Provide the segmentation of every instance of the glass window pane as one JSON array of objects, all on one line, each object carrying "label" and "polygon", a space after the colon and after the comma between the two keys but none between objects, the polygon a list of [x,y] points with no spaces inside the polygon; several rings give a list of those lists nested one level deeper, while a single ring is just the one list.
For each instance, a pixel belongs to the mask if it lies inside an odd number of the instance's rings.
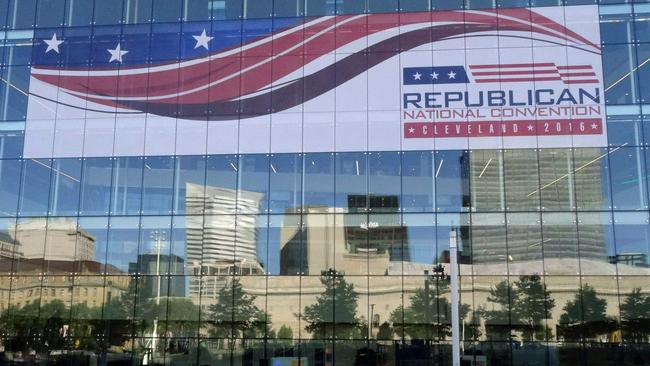
[{"label": "glass window pane", "polygon": [[104,25],[119,24],[122,19],[122,0],[102,0],[100,1],[95,1],[94,8],[94,25]]},{"label": "glass window pane", "polygon": [[112,159],[108,158],[85,158],[83,161],[83,172],[81,184],[80,215],[108,215],[111,196],[111,180],[113,165]]},{"label": "glass window pane", "polygon": [[202,156],[177,156],[176,160],[174,201],[173,214],[187,214],[185,213],[199,214],[203,213],[204,203],[205,197],[203,193],[205,191],[206,163],[206,157]]},{"label": "glass window pane", "polygon": [[[75,273],[85,274],[89,270],[86,266],[87,264],[94,265],[99,265],[101,269],[106,262],[106,256],[108,244],[108,217],[80,217],[78,221],[78,226],[80,233],[88,238],[92,238],[92,242],[94,246],[94,253],[86,255],[88,258],[89,263],[79,262],[75,269]],[[117,268],[106,268],[107,273],[114,273]]]},{"label": "glass window pane", "polygon": [[650,4],[635,4],[634,7],[635,18],[634,19],[635,23],[635,27],[636,41],[641,42],[650,42]]},{"label": "glass window pane", "polygon": [[419,152],[402,152],[402,168],[401,172],[402,184],[402,192],[401,205],[404,211],[411,212],[434,212],[434,191],[435,187],[433,178],[434,156],[432,152]]},{"label": "glass window pane", "polygon": [[398,0],[385,0],[381,1],[372,1],[368,2],[368,13],[390,13],[399,11]]},{"label": "glass window pane", "polygon": [[540,149],[539,154],[540,182],[541,202],[542,210],[549,211],[567,211],[575,209],[574,190],[573,162],[572,157],[571,150],[561,149]]},{"label": "glass window pane", "polygon": [[473,211],[501,211],[505,208],[504,185],[504,174],[502,162],[502,155],[501,151],[495,150],[476,150],[471,152],[470,159],[470,173],[471,205]]},{"label": "glass window pane", "polygon": [[9,6],[7,23],[10,29],[30,28],[34,26],[34,21],[36,13],[36,0],[10,0]]},{"label": "glass window pane", "polygon": [[410,12],[425,11],[429,10],[429,6],[430,0],[400,0],[399,2],[400,12]]},{"label": "glass window pane", "polygon": [[211,19],[211,6],[215,6],[219,1],[209,0],[184,0],[183,7],[183,21],[198,21],[207,20]]},{"label": "glass window pane", "polygon": [[36,24],[37,27],[57,27],[63,25],[65,6],[66,0],[39,0],[38,5]]},{"label": "glass window pane", "polygon": [[506,204],[506,209],[512,211],[538,211],[540,207],[539,180],[539,168],[537,150],[531,149],[519,149],[515,150],[507,150],[503,152],[504,158],[505,192]]},{"label": "glass window pane", "polygon": [[577,227],[577,223],[575,214],[566,212],[560,213],[542,213],[542,247],[543,251],[545,272],[549,274],[576,275],[580,273],[579,262]]},{"label": "glass window pane", "polygon": [[65,20],[65,25],[72,26],[87,26],[92,24],[93,12],[93,1],[67,1],[66,7]]},{"label": "glass window pane", "polygon": [[109,225],[108,243],[106,257],[107,271],[110,269],[124,273],[135,274],[138,272],[138,265],[139,243],[140,235],[139,233],[140,221],[139,217],[111,217]]},{"label": "glass window pane", "polygon": [[268,210],[269,171],[270,172],[269,155],[241,155],[239,161],[239,180],[237,202],[237,207],[238,213],[250,214],[269,211]]},{"label": "glass window pane", "polygon": [[580,210],[607,210],[611,208],[611,197],[609,177],[609,162],[607,158],[607,149],[591,148],[574,149],[574,159],[575,171],[574,169],[577,209]]},{"label": "glass window pane", "polygon": [[396,152],[381,152],[377,153],[368,153],[368,204],[370,212],[399,212],[401,207],[400,199],[401,191],[401,164],[400,153]]},{"label": "glass window pane", "polygon": [[336,169],[335,184],[335,207],[344,211],[351,212],[366,212],[368,207],[367,196],[367,153],[337,153],[335,165]]},{"label": "glass window pane", "polygon": [[440,212],[459,212],[469,210],[470,202],[470,192],[468,172],[470,161],[469,152],[462,150],[450,150],[446,151],[436,151],[435,156],[435,169],[434,174],[436,181],[436,209]]},{"label": "glass window pane", "polygon": [[[180,257],[171,254],[171,217],[167,216],[163,217],[152,216],[150,217],[142,217],[140,224],[140,241],[137,262],[132,265],[136,265],[136,272],[147,275],[151,275],[155,277],[165,274],[183,272],[184,260]],[[141,290],[150,295],[156,296],[157,288],[156,284],[146,280],[146,288],[141,288]],[[167,289],[166,287],[160,290],[162,294],[166,294]],[[156,278],[152,278],[155,283]]]},{"label": "glass window pane", "polygon": [[115,158],[113,162],[112,190],[111,201],[111,214],[116,215],[134,215],[139,214],[141,209],[142,188],[143,158],[139,157],[132,157],[130,158]]},{"label": "glass window pane", "polygon": [[153,0],[153,22],[173,22],[181,20],[182,0]]},{"label": "glass window pane", "polygon": [[[309,261],[313,257],[308,251],[313,250],[315,254],[320,250],[325,250],[328,248],[308,248],[304,239],[306,232],[301,225],[301,219],[300,215],[290,214],[285,215],[274,215],[269,217],[268,228],[268,243],[267,252],[260,258],[266,269],[268,275],[299,275],[303,273],[310,273],[312,270]],[[327,258],[320,257],[316,259],[327,261]],[[314,267],[318,266],[317,262],[312,264]],[[309,219],[313,220],[317,217],[310,217]]]},{"label": "glass window pane", "polygon": [[17,220],[15,232],[16,243],[20,243],[20,255],[14,255],[13,273],[35,275],[43,273],[43,267],[45,256],[45,244],[47,229],[47,219],[43,217],[38,218],[22,218]]},{"label": "glass window pane", "polygon": [[614,275],[616,272],[616,267],[610,264],[610,260],[615,253],[614,240],[611,212],[582,212],[578,214],[578,230],[579,250],[581,265],[581,273],[589,275]]},{"label": "glass window pane", "polygon": [[614,212],[614,233],[616,241],[616,254],[613,262],[617,264],[619,273],[622,274],[634,274],[638,272],[632,267],[650,267],[650,228],[647,213],[635,212]]},{"label": "glass window pane", "polygon": [[625,43],[632,43],[634,35],[633,24],[632,9],[631,5],[615,5],[611,6],[600,6],[600,18],[601,40],[602,44]]},{"label": "glass window pane", "polygon": [[643,144],[642,128],[641,119],[637,116],[609,116],[607,122],[608,126],[607,130],[608,138],[608,144],[611,146],[639,146]]},{"label": "glass window pane", "polygon": [[77,215],[79,207],[80,197],[80,193],[82,160],[77,158],[69,159],[54,159],[52,173],[49,211],[50,215],[64,216],[69,215]]},{"label": "glass window pane", "polygon": [[[315,208],[303,215],[303,222],[302,237],[304,242],[303,249],[305,261],[301,271],[305,275],[317,276],[331,268],[335,268],[335,262],[336,258],[343,259],[337,256],[343,253],[336,253],[337,246],[343,238],[336,236],[335,215],[326,213],[320,213]],[[290,242],[295,246],[290,240],[297,238],[299,229],[296,229],[296,234],[289,237],[285,235],[285,241]],[[271,248],[271,242],[269,242],[269,251]]]},{"label": "glass window pane", "polygon": [[244,0],[244,14],[245,18],[249,19],[260,18],[270,18],[273,13],[273,0]]},{"label": "glass window pane", "polygon": [[637,47],[637,62],[638,68],[636,71],[639,82],[640,99],[642,103],[650,103],[650,68],[646,67],[650,59],[650,48],[645,44]]},{"label": "glass window pane", "polygon": [[24,161],[22,172],[21,187],[21,194],[18,214],[22,216],[46,216],[48,211],[49,193],[50,180],[52,170],[51,166],[52,162],[48,159],[30,159]]},{"label": "glass window pane", "polygon": [[19,160],[0,160],[0,216],[16,216],[18,205],[21,172],[22,162]]},{"label": "glass window pane", "polygon": [[344,2],[337,2],[336,13],[339,14],[362,14],[366,12],[366,0],[348,0]]},{"label": "glass window pane", "polygon": [[303,163],[301,154],[272,154],[270,160],[270,179],[269,212],[281,214],[292,212],[300,212],[301,208],[302,169]]},{"label": "glass window pane", "polygon": [[506,225],[507,237],[507,251],[508,267],[509,273],[516,275],[522,275],[543,274],[543,264],[542,249],[543,245],[541,227],[541,216],[537,213],[509,213],[506,215],[507,221]]},{"label": "glass window pane", "polygon": [[306,211],[313,206],[335,207],[334,196],[334,154],[330,153],[309,153],[304,155],[304,175],[303,182],[304,200],[303,204]]},{"label": "glass window pane", "polygon": [[144,163],[142,209],[142,214],[170,214],[172,211],[172,204],[174,181],[174,175],[175,157],[144,157]]},{"label": "glass window pane", "polygon": [[475,274],[507,274],[507,265],[508,255],[506,243],[506,237],[505,218],[504,214],[471,214],[471,237],[470,248],[463,248],[470,251]]},{"label": "glass window pane", "polygon": [[403,275],[418,275],[422,274],[420,266],[431,268],[437,262],[436,249],[436,237],[435,214],[404,214],[403,219],[404,234],[403,243],[404,256],[403,271]]},{"label": "glass window pane", "polygon": [[644,163],[644,154],[642,148],[626,147],[610,149],[609,157],[612,192],[612,201],[614,209],[623,210],[634,210],[647,208],[647,182]]},{"label": "glass window pane", "polygon": [[170,242],[171,246],[171,252],[170,256],[181,265],[174,266],[170,266],[171,273],[177,275],[187,275],[200,274],[201,254],[201,249],[202,237],[197,235],[201,230],[203,223],[203,216],[173,216],[172,229]]},{"label": "glass window pane", "polygon": [[[139,0],[135,1],[127,0],[124,5],[125,21],[126,24],[130,24],[147,23],[151,21],[152,15],[152,4],[153,0]],[[126,34],[127,29],[125,29]]]},{"label": "glass window pane", "polygon": [[273,3],[274,13],[274,17],[289,17],[302,16],[304,11],[303,8],[306,2],[290,0],[274,0]]},{"label": "glass window pane", "polygon": [[605,100],[607,104],[630,104],[638,101],[638,96],[637,75],[635,71],[635,66],[636,58],[634,45],[630,44],[621,44],[619,45],[605,45],[602,47],[603,55],[603,69],[605,92]]},{"label": "glass window pane", "polygon": [[[450,235],[452,230],[456,231],[458,250],[458,262],[461,264],[471,264],[470,225],[470,218],[469,214],[445,214],[436,214],[436,235],[437,233],[436,243],[437,263],[450,263]],[[470,275],[471,266],[461,266],[461,273]]]},{"label": "glass window pane", "polygon": [[[0,255],[0,278],[9,275],[13,272],[13,259],[16,255],[20,255],[20,245],[16,240],[15,236],[16,224],[15,218],[0,218],[0,238],[2,251],[2,255]],[[9,289],[4,286],[3,279],[0,279],[0,289],[3,293],[1,296],[9,297]]]}]

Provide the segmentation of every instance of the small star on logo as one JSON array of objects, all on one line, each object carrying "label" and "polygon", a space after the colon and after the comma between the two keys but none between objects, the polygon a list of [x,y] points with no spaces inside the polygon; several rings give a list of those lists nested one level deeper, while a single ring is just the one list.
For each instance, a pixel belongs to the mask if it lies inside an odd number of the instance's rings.
[{"label": "small star on logo", "polygon": [[423,75],[418,72],[417,72],[414,74],[413,75],[414,80],[421,80],[421,76]]},{"label": "small star on logo", "polygon": [[209,49],[208,42],[210,42],[215,37],[207,36],[206,31],[204,28],[201,34],[197,36],[193,35],[192,37],[195,39],[196,43],[194,49],[201,47],[203,47],[207,50]]},{"label": "small star on logo", "polygon": [[57,53],[61,53],[59,51],[59,46],[65,41],[59,40],[58,41],[57,36],[55,32],[52,37],[52,39],[48,40],[43,40],[44,43],[47,44],[47,48],[45,52],[46,54],[51,51],[53,51]]},{"label": "small star on logo", "polygon": [[109,62],[118,61],[116,62],[122,63],[122,57],[130,51],[120,49],[122,44],[118,43],[115,49],[107,49],[111,56]]},{"label": "small star on logo", "polygon": [[434,72],[431,74],[430,74],[432,79],[438,80],[436,79],[438,79],[438,73]]},{"label": "small star on logo", "polygon": [[413,134],[415,131],[415,129],[413,128],[409,128],[409,133]]},{"label": "small star on logo", "polygon": [[534,128],[533,125],[528,125],[527,127],[528,131],[533,131]]},{"label": "small star on logo", "polygon": [[451,71],[447,74],[449,79],[455,79],[456,73],[455,73],[452,71]]},{"label": "small star on logo", "polygon": [[598,125],[594,123],[594,124],[591,125],[591,129],[595,130],[596,129],[598,128]]}]

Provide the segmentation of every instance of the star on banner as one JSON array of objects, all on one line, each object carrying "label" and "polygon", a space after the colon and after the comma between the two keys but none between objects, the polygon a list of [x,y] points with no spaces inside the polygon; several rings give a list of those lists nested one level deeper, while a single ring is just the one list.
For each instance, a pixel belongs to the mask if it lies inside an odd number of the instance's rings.
[{"label": "star on banner", "polygon": [[423,76],[418,72],[417,72],[414,74],[413,75],[414,80],[421,80],[421,76]]},{"label": "star on banner", "polygon": [[194,49],[201,47],[203,47],[207,50],[209,50],[209,48],[208,43],[215,38],[211,36],[207,36],[206,31],[204,28],[202,32],[200,35],[196,36],[192,36],[196,41],[196,43]]},{"label": "star on banner", "polygon": [[449,79],[455,79],[456,73],[452,71],[451,71],[447,74]]},{"label": "star on banner", "polygon": [[438,79],[438,73],[434,72],[431,74],[430,74],[432,79],[438,80],[436,79]]},{"label": "star on banner", "polygon": [[122,44],[118,43],[115,49],[107,49],[107,50],[111,55],[109,62],[117,61],[122,64],[122,57],[130,51],[120,49]]},{"label": "star on banner", "polygon": [[59,46],[65,41],[59,40],[57,38],[57,36],[55,32],[52,37],[52,39],[48,40],[43,40],[44,43],[47,44],[47,48],[45,52],[46,54],[51,51],[58,53],[56,54],[60,53],[59,48]]}]

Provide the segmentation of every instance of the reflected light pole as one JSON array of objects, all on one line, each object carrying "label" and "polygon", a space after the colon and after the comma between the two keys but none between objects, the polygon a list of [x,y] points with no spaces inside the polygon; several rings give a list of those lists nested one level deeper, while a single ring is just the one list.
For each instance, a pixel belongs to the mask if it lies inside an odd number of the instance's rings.
[{"label": "reflected light pole", "polygon": [[155,243],[154,247],[156,250],[156,276],[157,280],[156,293],[156,312],[155,317],[153,321],[153,325],[151,345],[151,358],[152,360],[157,346],[158,336],[158,314],[160,302],[161,283],[160,272],[160,255],[161,249],[165,240],[166,233],[162,231],[155,230],[151,232],[151,238]]},{"label": "reflected light pole", "polygon": [[450,230],[450,258],[451,294],[452,340],[452,366],[460,366],[460,337],[459,314],[459,301],[458,266],[458,261],[457,254],[458,250],[457,241],[457,233],[455,229]]}]

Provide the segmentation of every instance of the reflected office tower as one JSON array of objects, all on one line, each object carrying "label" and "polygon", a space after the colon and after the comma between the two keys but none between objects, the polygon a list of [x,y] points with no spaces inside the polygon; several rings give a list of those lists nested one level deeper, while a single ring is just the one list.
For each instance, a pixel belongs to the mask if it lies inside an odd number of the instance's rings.
[{"label": "reflected office tower", "polygon": [[225,275],[240,274],[244,275],[264,273],[264,268],[260,263],[257,255],[256,246],[257,239],[256,216],[259,212],[260,203],[264,195],[260,193],[187,183],[186,188],[186,203],[188,215],[204,214],[203,224],[188,227],[186,232],[187,240],[187,257],[190,273],[208,275],[203,277],[202,284],[196,276],[190,283],[190,296],[214,299],[217,293],[226,283]]},{"label": "reflected office tower", "polygon": [[[515,258],[519,261],[541,261],[542,257],[548,263],[566,263],[567,259],[578,257],[582,260],[607,261],[607,238],[601,225],[578,222],[573,214],[566,215],[553,213],[574,210],[578,207],[576,191],[579,191],[581,202],[589,202],[590,207],[601,207],[603,203],[603,168],[592,156],[599,156],[598,149],[584,157],[575,156],[563,150],[545,149],[532,156],[528,150],[509,150],[505,167],[501,155],[490,156],[481,151],[476,151],[461,160],[462,170],[467,171],[470,193],[469,207],[478,214],[472,216],[470,239],[463,250],[470,255],[472,264],[498,263]],[[505,225],[501,214],[489,215],[493,211],[510,210],[514,212],[523,210],[505,207],[505,201],[514,199],[506,196],[506,192],[525,199],[536,200],[543,213],[540,217],[542,228],[539,239],[531,240],[526,231],[513,226]],[[531,164],[539,165],[539,188],[511,186],[519,181],[525,182],[531,173]],[[563,217],[558,223],[551,221],[556,217]],[[578,233],[578,226],[583,227]]]}]

